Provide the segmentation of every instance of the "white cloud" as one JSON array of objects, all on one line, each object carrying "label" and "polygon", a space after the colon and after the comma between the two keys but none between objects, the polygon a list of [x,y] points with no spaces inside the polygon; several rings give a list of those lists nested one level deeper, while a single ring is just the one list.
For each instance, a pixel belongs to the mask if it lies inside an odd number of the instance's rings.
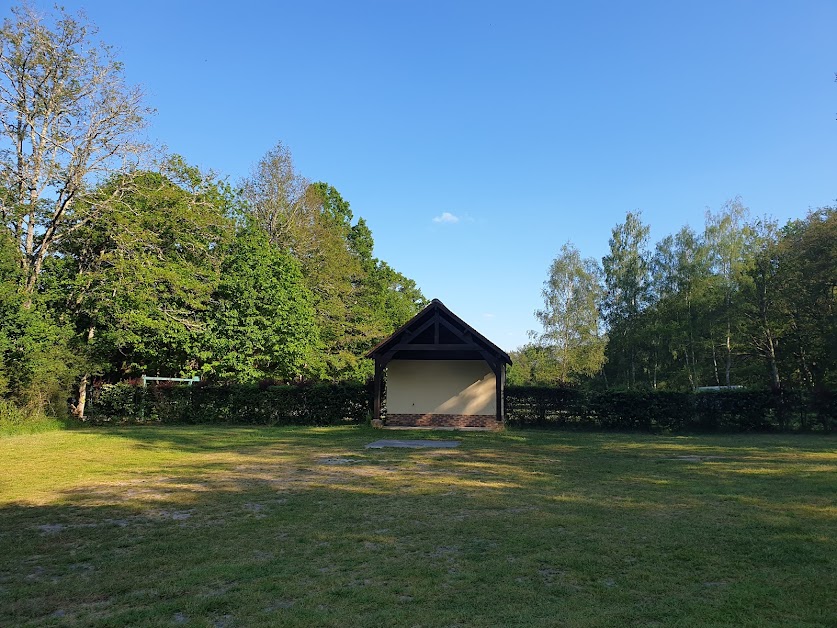
[{"label": "white cloud", "polygon": [[460,218],[453,214],[449,212],[443,212],[442,214],[433,218],[432,221],[435,223],[445,224],[444,223],[452,224],[460,222]]},{"label": "white cloud", "polygon": [[484,313],[483,316],[487,319],[491,319],[495,318],[495,314],[493,313]]}]

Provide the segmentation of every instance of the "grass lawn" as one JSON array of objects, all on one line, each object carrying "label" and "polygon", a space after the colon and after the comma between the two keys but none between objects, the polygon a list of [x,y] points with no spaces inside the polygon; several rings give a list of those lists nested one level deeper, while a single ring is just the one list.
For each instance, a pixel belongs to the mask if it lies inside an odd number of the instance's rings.
[{"label": "grass lawn", "polygon": [[[0,625],[385,626],[837,626],[837,437],[725,436],[693,437],[518,431],[500,433],[382,432],[363,427],[307,428],[138,427],[57,431],[0,438]],[[365,450],[363,445],[377,438],[461,439],[461,448],[451,450]]]}]

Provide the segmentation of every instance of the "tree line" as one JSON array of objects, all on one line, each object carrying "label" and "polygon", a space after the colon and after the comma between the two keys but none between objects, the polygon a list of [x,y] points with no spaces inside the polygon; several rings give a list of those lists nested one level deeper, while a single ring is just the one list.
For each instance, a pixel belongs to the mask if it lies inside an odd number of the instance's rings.
[{"label": "tree line", "polygon": [[837,389],[837,209],[830,207],[810,211],[806,217],[781,226],[769,218],[754,218],[738,197],[715,212],[707,212],[703,231],[685,227],[649,247],[649,229],[638,212],[628,212],[624,221],[612,229],[608,252],[601,261],[583,257],[571,243],[565,245],[552,263],[543,290],[544,307],[535,313],[543,329],[531,333],[532,342],[513,354],[516,363],[508,377],[512,383],[557,383],[605,388],[686,391],[708,386],[760,388],[814,392]]},{"label": "tree line", "polygon": [[289,150],[281,142],[258,161],[249,175],[236,186],[171,154],[159,154],[144,138],[151,113],[140,89],[125,82],[123,66],[87,20],[59,9],[43,16],[27,5],[13,9],[0,28],[0,348],[0,407],[60,414],[68,403],[81,418],[92,386],[142,375],[198,375],[213,381],[262,382],[365,380],[372,371],[363,354],[417,312],[427,302],[415,282],[373,256],[373,235],[363,218],[355,218],[348,201],[329,183],[308,181],[295,167]]}]

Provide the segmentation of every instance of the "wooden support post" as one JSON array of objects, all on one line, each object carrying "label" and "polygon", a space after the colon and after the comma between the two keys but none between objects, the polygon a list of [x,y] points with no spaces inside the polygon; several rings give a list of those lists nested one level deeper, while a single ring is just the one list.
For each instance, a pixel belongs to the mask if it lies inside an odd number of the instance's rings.
[{"label": "wooden support post", "polygon": [[374,380],[373,419],[380,420],[381,418],[381,405],[383,369],[383,365],[380,357],[375,357],[375,363]]},{"label": "wooden support post", "polygon": [[494,370],[496,383],[496,417],[498,422],[502,423],[504,420],[504,398],[505,372],[505,363],[498,361]]}]

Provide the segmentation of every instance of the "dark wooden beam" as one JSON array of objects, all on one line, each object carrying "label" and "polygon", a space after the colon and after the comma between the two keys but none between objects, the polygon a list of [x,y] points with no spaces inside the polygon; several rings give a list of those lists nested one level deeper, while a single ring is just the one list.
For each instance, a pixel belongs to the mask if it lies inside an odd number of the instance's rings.
[{"label": "dark wooden beam", "polygon": [[375,362],[373,402],[373,418],[379,420],[381,419],[382,385],[384,367],[380,359],[376,358]]},{"label": "dark wooden beam", "polygon": [[485,350],[480,348],[480,354],[483,358],[489,365],[496,374],[499,362],[493,354]]},{"label": "dark wooden beam", "polygon": [[[416,339],[416,335],[425,332],[431,324],[434,329],[432,337],[435,345],[440,343],[444,329],[451,331],[455,338],[460,339],[468,346],[476,345],[492,353],[496,359],[511,364],[511,357],[448,309],[438,300],[434,299],[428,306],[403,325],[390,336],[368,352],[367,357],[373,358],[390,350],[395,343],[404,344]],[[437,338],[437,328],[439,334]]]},{"label": "dark wooden beam", "polygon": [[409,338],[417,336],[430,327],[436,324],[437,316],[431,316],[427,321],[415,329],[416,330],[409,331]]},{"label": "dark wooden beam", "polygon": [[449,330],[456,336],[468,342],[472,342],[469,334],[458,328],[440,316],[439,319],[440,323],[446,327]]},{"label": "dark wooden beam", "polygon": [[402,343],[392,346],[392,351],[410,350],[423,351],[465,350],[482,352],[482,348],[477,345],[471,344],[472,345],[453,343],[455,344]]},{"label": "dark wooden beam", "polygon": [[496,415],[497,421],[502,423],[504,420],[504,396],[505,374],[505,364],[501,362],[495,372],[496,386]]},{"label": "dark wooden beam", "polygon": [[376,360],[380,360],[383,369],[385,368],[390,361],[391,361],[398,350],[396,349],[391,349],[384,354],[376,356]]},{"label": "dark wooden beam", "polygon": [[[436,317],[432,315],[430,318],[414,330],[404,329],[400,332],[399,339],[399,343],[406,343],[413,338],[433,325],[434,325]],[[381,354],[380,351],[384,349],[383,345],[380,349],[370,355],[371,358],[375,355],[385,355],[392,353],[391,347],[387,352],[387,354]],[[386,342],[381,344],[387,345]],[[391,337],[387,342],[393,338]]]}]

